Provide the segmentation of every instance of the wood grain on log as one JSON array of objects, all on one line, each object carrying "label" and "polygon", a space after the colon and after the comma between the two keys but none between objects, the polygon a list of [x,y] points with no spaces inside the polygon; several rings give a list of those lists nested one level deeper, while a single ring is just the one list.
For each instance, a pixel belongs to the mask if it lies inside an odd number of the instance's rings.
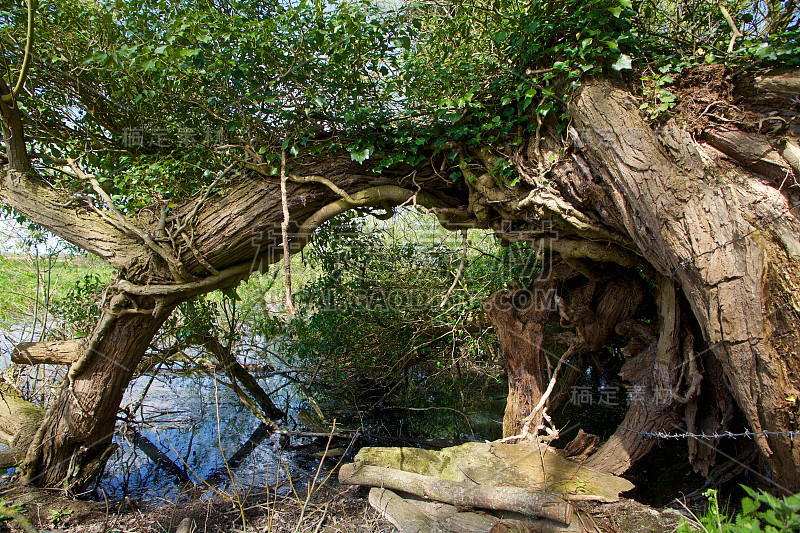
[{"label": "wood grain on log", "polygon": [[389,490],[372,488],[369,493],[369,503],[385,518],[390,522],[402,533],[421,533],[425,532],[438,533],[446,533],[444,529],[439,528],[433,520],[421,512],[416,506]]},{"label": "wood grain on log", "polygon": [[543,517],[569,525],[574,511],[572,506],[558,495],[532,491],[519,487],[478,485],[451,481],[395,469],[353,464],[342,465],[339,474],[339,480],[341,484],[381,487],[402,491],[439,501],[459,506],[512,511],[531,516]]}]

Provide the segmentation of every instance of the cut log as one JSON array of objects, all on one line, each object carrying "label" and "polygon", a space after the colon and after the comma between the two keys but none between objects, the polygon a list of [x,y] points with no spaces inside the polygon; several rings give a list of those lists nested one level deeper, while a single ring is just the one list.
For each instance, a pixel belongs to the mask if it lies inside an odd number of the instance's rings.
[{"label": "cut log", "polygon": [[511,486],[524,487],[533,492],[548,492],[583,499],[609,502],[618,500],[620,493],[633,489],[634,485],[625,479],[597,471],[559,456],[550,447],[532,442],[521,442],[516,444],[500,443],[473,442],[436,451],[407,447],[366,447],[361,449],[355,458],[356,463],[381,467],[387,467],[458,482],[486,486]]},{"label": "cut log", "polygon": [[391,491],[383,489],[371,488],[369,495],[369,503],[374,508],[385,518],[390,522],[402,533],[417,533],[430,532],[447,533],[436,525],[435,521],[425,515],[415,506]]},{"label": "cut log", "polygon": [[[492,533],[500,522],[499,518],[483,513],[462,510],[455,506],[439,502],[420,499],[412,495],[403,495],[404,500],[426,516],[435,521],[438,527],[452,533]],[[371,489],[375,490],[389,490],[387,489]]]},{"label": "cut log", "polygon": [[573,507],[556,494],[532,491],[519,487],[478,485],[451,481],[400,470],[366,465],[348,464],[341,467],[339,474],[339,482],[348,485],[362,485],[399,490],[431,499],[459,506],[519,512],[526,515],[546,518],[570,525],[573,512]]},{"label": "cut log", "polygon": [[27,450],[25,447],[14,447],[0,452],[0,468],[5,469],[14,467],[24,460]]},{"label": "cut log", "polygon": [[415,532],[444,531],[452,533],[523,533],[534,531],[538,533],[579,533],[583,531],[578,521],[573,520],[572,524],[568,526],[550,520],[536,519],[505,511],[498,513],[500,517],[490,514],[464,511],[452,505],[419,499],[412,495],[398,494],[388,489],[372,488],[369,494],[369,503],[402,532]]},{"label": "cut log", "polygon": [[193,533],[196,529],[196,525],[194,520],[190,517],[186,517],[180,522],[176,530],[176,533]]},{"label": "cut log", "polygon": [[[415,496],[401,493],[400,495],[407,502],[412,504],[425,515],[434,520],[442,528],[453,533],[495,533],[499,532],[512,533],[527,533],[533,531],[540,533],[582,533],[581,522],[573,519],[571,525],[565,525],[551,520],[534,518],[507,511],[465,511],[449,504],[421,499]],[[388,490],[386,489],[372,489],[376,490]]]},{"label": "cut log", "polygon": [[800,93],[800,74],[795,71],[788,71],[777,74],[761,75],[756,77],[754,81],[754,85],[757,90],[771,92],[787,96],[791,98]]},{"label": "cut log", "polygon": [[17,344],[12,352],[11,357],[12,362],[19,364],[35,365],[42,364],[60,364],[67,365],[71,364],[77,360],[83,352],[84,344],[84,339],[73,339],[75,340],[38,342],[30,343],[21,343]]}]

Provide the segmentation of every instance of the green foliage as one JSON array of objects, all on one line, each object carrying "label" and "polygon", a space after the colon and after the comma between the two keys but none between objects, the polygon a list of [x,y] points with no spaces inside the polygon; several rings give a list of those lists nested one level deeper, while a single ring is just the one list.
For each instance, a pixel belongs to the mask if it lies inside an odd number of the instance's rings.
[{"label": "green foliage", "polygon": [[[756,491],[746,486],[742,486],[749,496],[742,499],[742,509],[734,518],[730,518],[720,509],[716,490],[710,489],[704,493],[708,500],[708,505],[705,513],[699,517],[699,523],[705,531],[712,533],[788,533],[800,531],[800,494],[779,498],[762,491]],[[696,530],[687,523],[683,523],[678,529],[678,533],[689,533]]]},{"label": "green foliage", "polygon": [[446,304],[442,306],[443,296],[452,284],[461,256],[459,247],[442,229],[438,238],[420,239],[410,242],[392,237],[397,224],[414,225],[418,220],[395,222],[386,227],[369,226],[363,217],[350,213],[323,225],[303,255],[306,265],[320,273],[294,294],[300,315],[289,324],[289,356],[295,364],[321,369],[321,380],[332,388],[326,394],[336,397],[337,401],[369,406],[376,401],[389,405],[403,398],[402,405],[429,404],[435,395],[447,394],[442,382],[450,379],[453,362],[458,359],[465,368],[486,367],[494,377],[493,358],[487,344],[495,342],[478,331],[470,331],[470,325],[488,292],[499,285],[497,261],[484,256],[470,257],[461,277]]},{"label": "green foliage", "polygon": [[644,89],[643,102],[640,107],[650,119],[656,119],[661,115],[667,112],[676,105],[676,96],[665,87],[673,83],[675,79],[668,73],[668,67],[661,67],[661,72],[649,75],[642,76],[642,80]]},{"label": "green foliage", "polygon": [[54,526],[68,521],[70,516],[74,513],[72,509],[50,509],[49,515],[49,522]]},{"label": "green foliage", "polygon": [[[78,283],[83,282],[85,276],[99,276],[105,280],[109,279],[110,269],[97,264],[90,259],[64,257],[55,253],[37,257],[34,253],[25,258],[21,256],[0,256],[0,289],[3,295],[3,304],[0,308],[0,322],[9,325],[24,321],[26,316],[35,314],[35,307],[39,306],[38,318],[43,318],[46,313],[52,312],[58,316],[61,306]],[[37,286],[39,295],[37,300]]]},{"label": "green foliage", "polygon": [[[732,0],[724,4],[743,34],[728,53],[731,31],[718,1],[704,0],[690,3],[612,0],[413,2],[399,6],[365,0],[328,3],[317,0],[263,5],[237,1],[228,3],[146,0],[142,3],[42,0],[37,11],[36,61],[27,87],[37,98],[21,98],[27,130],[38,152],[61,158],[69,155],[98,176],[104,187],[125,211],[158,213],[153,204],[169,205],[201,193],[230,161],[231,154],[220,145],[239,145],[234,154],[275,173],[281,148],[298,160],[328,150],[348,152],[353,161],[372,165],[379,171],[398,164],[417,165],[430,156],[446,158],[444,175],[459,180],[471,161],[459,162],[450,142],[503,148],[518,144],[522,135],[534,131],[540,119],[563,123],[566,102],[584,77],[618,71],[649,78],[644,113],[656,118],[674,105],[663,74],[674,75],[698,64],[723,63],[737,69],[800,65],[800,29],[790,1]],[[0,51],[11,72],[21,63],[26,13],[24,2],[6,2],[0,10]],[[43,163],[40,169],[52,183],[71,193],[86,192],[87,184]],[[494,169],[499,182],[514,186],[518,181],[509,165]],[[130,143],[135,134],[144,136],[140,143]]]},{"label": "green foliage", "polygon": [[4,499],[0,499],[0,521],[7,520],[11,519],[16,517],[9,513],[9,511],[12,513],[21,513],[25,511],[24,505],[19,503],[10,504]]},{"label": "green foliage", "polygon": [[68,325],[72,333],[78,337],[88,336],[99,318],[102,310],[102,295],[107,283],[103,276],[96,273],[88,273],[76,281],[73,287],[69,289],[63,297],[54,303],[54,313]]},{"label": "green foliage", "polygon": [[735,525],[730,529],[734,533],[756,532],[763,531],[767,533],[792,532],[800,531],[800,493],[787,497],[777,498],[762,491],[757,492],[747,487],[743,487],[750,497],[742,499],[742,511],[736,517]]}]

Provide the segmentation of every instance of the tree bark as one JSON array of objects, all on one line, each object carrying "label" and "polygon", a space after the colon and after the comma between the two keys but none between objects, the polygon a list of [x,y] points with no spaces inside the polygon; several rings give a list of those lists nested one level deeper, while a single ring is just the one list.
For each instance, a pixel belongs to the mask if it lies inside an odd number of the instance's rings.
[{"label": "tree bark", "polygon": [[[511,284],[508,289],[495,292],[484,304],[484,309],[495,327],[501,345],[503,364],[508,374],[508,394],[503,423],[503,436],[519,435],[523,426],[523,420],[531,413],[545,390],[547,375],[547,351],[545,347],[545,329],[550,315],[554,294],[553,290],[555,285],[551,279],[540,283],[535,283],[532,290],[523,288],[518,284]],[[530,425],[535,428],[541,420],[540,416]]]},{"label": "tree bark", "polygon": [[[650,127],[640,116],[631,93],[606,79],[587,83],[569,108],[585,154],[612,200],[619,222],[651,266],[664,276],[673,279],[687,299],[709,351],[719,360],[737,403],[753,432],[779,432],[798,431],[797,410],[785,400],[800,389],[800,362],[795,355],[800,351],[800,299],[800,241],[800,226],[795,211],[797,194],[779,190],[753,171],[730,163],[711,146],[698,144],[672,121],[659,131]],[[800,437],[783,434],[757,435],[756,443],[778,482],[791,491],[800,488]]]},{"label": "tree bark", "polygon": [[141,358],[161,325],[173,308],[169,307],[155,315],[144,313],[123,314],[114,318],[106,330],[100,332],[92,349],[82,355],[83,360],[72,364],[71,370],[81,365],[76,375],[65,383],[34,437],[21,468],[25,481],[41,486],[61,487],[71,492],[80,492],[91,483],[102,469],[95,461],[111,446],[118,408],[125,390]]}]

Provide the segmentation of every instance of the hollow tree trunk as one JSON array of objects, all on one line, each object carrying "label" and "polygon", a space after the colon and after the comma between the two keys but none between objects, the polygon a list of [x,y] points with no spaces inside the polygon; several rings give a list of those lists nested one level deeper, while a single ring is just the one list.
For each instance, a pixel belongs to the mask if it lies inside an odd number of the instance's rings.
[{"label": "hollow tree trunk", "polygon": [[629,390],[636,392],[629,397],[630,406],[623,421],[615,432],[588,461],[592,467],[608,473],[621,474],[647,454],[658,443],[655,439],[646,437],[645,433],[671,432],[680,427],[680,421],[675,412],[672,393],[681,364],[680,337],[682,332],[679,299],[672,281],[662,277],[657,287],[659,308],[659,334],[645,348],[626,360],[619,374],[621,378],[629,384]]},{"label": "hollow tree trunk", "polygon": [[[572,363],[580,361],[585,354],[598,350],[611,340],[618,324],[629,321],[636,316],[644,295],[644,289],[638,275],[630,270],[606,265],[590,265],[585,262],[578,263],[573,258],[556,255],[544,270],[546,274],[525,289],[515,282],[506,290],[495,292],[483,305],[496,330],[501,346],[504,365],[508,373],[509,391],[504,419],[504,436],[520,435],[525,419],[542,400],[551,379],[555,379],[554,383],[569,383],[581,370]],[[564,334],[569,346],[563,355],[549,352],[544,344],[553,345],[552,333],[558,326],[575,332]],[[540,411],[529,424],[529,428],[535,428],[543,417]],[[564,390],[557,402],[564,402]]]},{"label": "hollow tree trunk", "polygon": [[[779,161],[787,179],[793,171],[762,134],[740,132],[742,139],[728,143],[701,144],[672,121],[658,131],[644,122],[629,91],[604,79],[586,84],[570,108],[580,146],[613,206],[615,221],[629,235],[649,264],[664,276],[673,280],[685,296],[708,349],[720,362],[731,391],[751,430],[759,433],[754,439],[777,481],[790,490],[800,488],[800,436],[786,433],[799,431],[797,408],[790,400],[800,389],[800,330],[800,224],[796,214],[797,192],[785,190],[769,175],[774,167],[763,160]],[[659,345],[654,372],[669,375],[668,356]],[[765,153],[755,161],[749,158],[746,142],[766,144]]]}]

